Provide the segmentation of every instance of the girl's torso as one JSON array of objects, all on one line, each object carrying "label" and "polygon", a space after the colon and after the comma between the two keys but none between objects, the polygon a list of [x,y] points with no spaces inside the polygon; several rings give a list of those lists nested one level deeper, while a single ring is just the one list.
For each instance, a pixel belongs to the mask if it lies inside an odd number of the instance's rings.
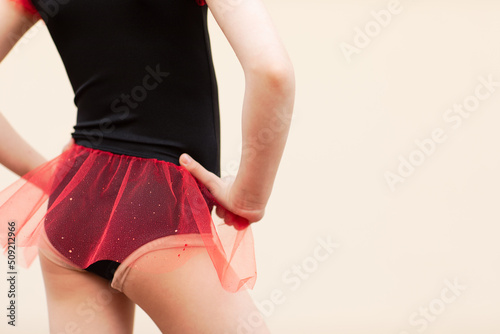
[{"label": "girl's torso", "polygon": [[220,156],[219,113],[216,80],[212,61],[207,24],[207,6],[201,6],[194,0],[37,0],[32,3],[46,24],[63,62],[75,94],[74,101],[78,109],[77,120],[72,136],[77,144],[111,152],[168,161],[178,164],[178,158],[184,152],[189,153],[209,170],[220,176]]}]

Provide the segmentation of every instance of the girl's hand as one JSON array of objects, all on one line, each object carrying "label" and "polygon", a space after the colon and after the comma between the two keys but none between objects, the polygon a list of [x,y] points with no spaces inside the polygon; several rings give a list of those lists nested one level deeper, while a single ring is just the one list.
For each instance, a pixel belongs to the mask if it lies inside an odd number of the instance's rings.
[{"label": "girl's hand", "polygon": [[226,177],[222,179],[213,173],[207,170],[199,163],[187,154],[183,153],[178,161],[197,179],[204,184],[221,206],[217,206],[216,213],[220,218],[224,218],[225,224],[232,225],[238,229],[242,229],[246,227],[251,223],[256,222],[263,218],[265,211],[264,207],[255,208],[238,196],[233,186],[234,180],[234,176]]}]

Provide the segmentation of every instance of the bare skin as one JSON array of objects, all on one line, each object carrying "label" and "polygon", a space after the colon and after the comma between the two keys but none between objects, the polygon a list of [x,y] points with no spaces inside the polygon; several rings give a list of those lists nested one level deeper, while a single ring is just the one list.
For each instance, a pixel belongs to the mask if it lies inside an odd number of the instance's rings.
[{"label": "bare skin", "polygon": [[[122,292],[112,289],[107,281],[93,274],[60,267],[40,254],[40,259],[45,283],[51,333],[89,332],[94,333],[132,333],[134,308],[136,303],[148,314],[162,332],[172,334],[209,333],[246,333],[267,334],[269,331],[247,291],[229,293],[222,288],[212,263],[205,250],[201,247],[185,265],[169,273],[153,275],[137,270],[131,270]],[[253,223],[263,218],[284,149],[289,130],[294,98],[294,82],[293,67],[261,0],[206,0],[209,8],[234,50],[244,70],[246,83],[242,122],[243,148],[239,171],[234,179],[222,180],[192,159],[186,164],[183,154],[179,162],[207,187],[218,201],[228,210],[217,207],[217,213],[221,218],[235,214]],[[23,140],[0,114],[0,134],[8,134],[9,142],[0,139],[0,162],[20,176],[46,161]],[[0,0],[0,62],[12,47],[12,40],[7,37],[9,31],[21,36],[27,29],[26,18],[33,20],[30,15],[14,7],[9,0]],[[158,257],[169,256],[169,250],[162,250]],[[150,258],[138,261],[155,261]]]},{"label": "bare skin", "polygon": [[91,273],[75,271],[62,267],[47,259],[41,252],[39,256],[44,280],[49,316],[50,333],[95,333],[126,334],[133,333],[133,324],[135,305],[127,296],[120,292],[111,288],[108,281]]},{"label": "bare skin", "polygon": [[[18,175],[21,176],[46,161],[44,157],[35,150],[13,129],[4,116],[0,112],[0,163]],[[9,1],[3,0],[0,3],[0,63],[10,51],[14,45],[36,21],[32,16],[22,12]]]}]

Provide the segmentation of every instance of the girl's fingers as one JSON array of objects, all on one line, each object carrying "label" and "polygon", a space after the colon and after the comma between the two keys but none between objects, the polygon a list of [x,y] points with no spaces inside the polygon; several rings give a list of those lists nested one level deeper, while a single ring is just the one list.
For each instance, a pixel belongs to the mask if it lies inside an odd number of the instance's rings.
[{"label": "girl's fingers", "polygon": [[223,218],[225,223],[239,230],[246,228],[250,224],[248,219],[235,214],[230,211],[231,207],[227,207],[228,203],[226,203],[224,196],[226,189],[232,185],[230,184],[234,181],[234,177],[229,177],[222,180],[218,176],[207,170],[199,163],[187,154],[185,153],[180,156],[179,160],[182,166],[183,166],[198,180],[205,186],[220,204],[216,208],[216,214],[221,218]]},{"label": "girl's fingers", "polygon": [[226,224],[232,226],[238,230],[241,230],[246,228],[250,224],[248,219],[245,218],[237,215],[229,211],[227,211],[224,218]]},{"label": "girl's fingers", "polygon": [[217,206],[216,209],[216,213],[218,217],[223,218],[224,218],[227,210],[223,207],[221,206]]},{"label": "girl's fingers", "polygon": [[183,153],[180,157],[179,160],[182,166],[183,166],[197,179],[207,187],[207,188],[217,200],[219,200],[218,195],[222,187],[222,182],[216,175],[211,172],[207,170],[199,163],[187,154]]}]

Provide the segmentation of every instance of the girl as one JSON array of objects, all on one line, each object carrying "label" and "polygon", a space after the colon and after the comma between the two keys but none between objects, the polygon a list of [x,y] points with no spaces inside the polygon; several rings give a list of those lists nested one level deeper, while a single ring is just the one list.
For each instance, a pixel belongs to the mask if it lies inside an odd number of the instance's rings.
[{"label": "girl", "polygon": [[[102,333],[132,333],[134,309],[136,303],[149,315],[163,333],[269,333],[264,322],[246,321],[257,313],[247,290],[255,283],[255,267],[250,224],[262,220],[287,139],[294,99],[294,77],[291,62],[261,1],[253,0],[84,0],[0,0],[0,61],[12,48],[12,35],[16,42],[39,18],[44,21],[61,56],[73,88],[78,112],[71,141],[59,156],[47,161],[19,136],[0,114],[0,163],[23,177],[0,193],[0,240],[5,248],[14,241],[25,250],[22,254],[29,265],[38,250],[46,289],[51,333],[85,332]],[[212,62],[207,24],[208,7],[231,44],[244,70],[246,86],[242,122],[242,152],[239,170],[233,179],[220,179],[219,115],[216,80]],[[83,308],[90,295],[100,303],[93,314]],[[224,226],[214,226],[210,213],[215,205],[218,217],[224,218]],[[9,223],[15,226],[15,233],[5,234]]]}]

